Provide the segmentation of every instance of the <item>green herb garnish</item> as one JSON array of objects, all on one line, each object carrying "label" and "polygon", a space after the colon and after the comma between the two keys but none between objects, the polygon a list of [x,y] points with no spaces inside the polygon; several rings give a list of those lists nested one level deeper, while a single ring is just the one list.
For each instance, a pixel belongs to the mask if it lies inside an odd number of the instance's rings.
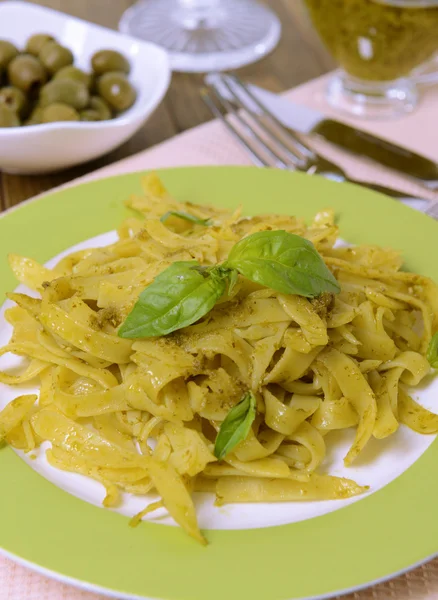
[{"label": "green herb garnish", "polygon": [[256,233],[244,238],[233,247],[225,264],[229,267],[236,269],[240,274],[254,282],[286,294],[295,294],[312,298],[324,292],[339,293],[340,288],[338,283],[311,242],[299,236],[281,231],[265,231]]},{"label": "green herb garnish", "polygon": [[246,439],[256,415],[256,398],[252,391],[248,391],[237,405],[232,408],[225,419],[222,423],[215,442],[214,455],[220,460],[230,453],[237,444]]},{"label": "green herb garnish", "polygon": [[165,270],[141,293],[137,302],[117,333],[122,338],[134,338],[160,336],[191,325],[210,311],[223,294],[228,283],[230,292],[235,285],[239,274],[257,283],[283,293],[299,295],[312,298],[326,292],[339,293],[340,286],[311,242],[298,236],[282,231],[266,231],[250,235],[239,242],[232,249],[228,259],[224,264],[206,268],[195,261],[187,262],[176,262]]},{"label": "green herb garnish", "polygon": [[159,275],[155,279],[140,295],[136,304],[118,331],[118,335],[123,338],[142,338],[166,335],[176,330],[186,327],[195,322],[210,311],[224,292],[226,288],[226,276],[216,269],[207,270],[201,272],[197,269],[201,266],[196,261],[190,262],[179,261],[173,264]]},{"label": "green herb garnish", "polygon": [[426,357],[432,368],[438,369],[438,331],[433,335],[429,344],[427,352]]},{"label": "green herb garnish", "polygon": [[164,223],[167,219],[171,216],[177,217],[195,224],[206,226],[210,226],[213,224],[210,218],[203,219],[187,213],[180,211],[167,211],[159,220]]},{"label": "green herb garnish", "polygon": [[229,282],[228,293],[230,296],[237,284],[239,274],[237,270],[234,269],[230,271],[229,278]]}]

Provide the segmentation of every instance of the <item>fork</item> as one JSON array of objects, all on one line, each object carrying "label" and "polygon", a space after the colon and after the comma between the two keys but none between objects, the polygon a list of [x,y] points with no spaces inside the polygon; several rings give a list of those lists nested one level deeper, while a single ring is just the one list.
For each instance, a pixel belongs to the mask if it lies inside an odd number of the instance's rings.
[{"label": "fork", "polygon": [[[295,170],[309,174],[318,174],[331,180],[354,183],[395,198],[407,198],[407,194],[389,187],[357,180],[347,175],[341,167],[321,155],[309,146],[291,130],[284,127],[275,116],[251,91],[240,79],[233,75],[215,74],[207,77],[205,86],[201,91],[201,96],[211,113],[223,123],[231,134],[244,148],[257,166],[264,167],[274,166],[281,169]],[[423,212],[438,219],[438,202],[432,200]],[[233,115],[235,122],[226,118],[224,112]],[[221,90],[227,90],[225,95]]]}]

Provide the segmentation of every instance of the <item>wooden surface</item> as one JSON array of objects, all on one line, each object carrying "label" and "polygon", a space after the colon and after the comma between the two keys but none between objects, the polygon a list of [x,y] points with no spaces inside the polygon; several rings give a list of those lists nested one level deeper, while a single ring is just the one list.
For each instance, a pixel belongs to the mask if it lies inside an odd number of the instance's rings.
[{"label": "wooden surface", "polygon": [[[164,101],[144,127],[130,140],[118,149],[99,159],[62,172],[40,176],[23,176],[0,173],[0,207],[4,209],[13,206],[30,197],[108,164],[126,157],[143,149],[147,148],[210,119],[210,114],[199,97],[199,88],[203,78],[197,75],[176,73],[173,77],[169,91]],[[238,71],[241,76],[273,91],[280,91],[288,89],[326,72],[333,67],[333,62],[322,46],[311,26],[301,0],[274,0],[268,3],[279,15],[283,28],[282,39],[276,50],[263,60]],[[35,4],[43,5],[115,29],[124,10],[132,4],[134,0],[34,0]],[[2,33],[0,24],[0,39]]]}]

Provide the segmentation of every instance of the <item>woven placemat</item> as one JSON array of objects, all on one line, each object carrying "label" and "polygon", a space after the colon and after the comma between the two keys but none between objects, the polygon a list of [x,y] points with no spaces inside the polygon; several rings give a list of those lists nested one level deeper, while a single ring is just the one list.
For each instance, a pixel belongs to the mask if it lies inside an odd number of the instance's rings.
[{"label": "woven placemat", "polygon": [[[246,154],[229,136],[222,124],[213,121],[186,132],[160,145],[97,171],[66,185],[73,185],[89,180],[123,173],[163,167],[198,165],[242,165],[251,164]],[[418,110],[410,115],[396,121],[376,122],[357,122],[359,126],[438,161],[438,145],[436,141],[436,124],[438,117],[438,88],[431,88],[425,92]],[[13,562],[7,558],[0,557],[0,600],[103,600],[105,596],[85,591],[60,583]],[[438,558],[406,574],[359,592],[342,596],[346,600],[438,600]],[[321,148],[329,157],[337,160],[351,175],[366,181],[395,186],[413,195],[420,190],[415,184],[382,168],[321,144]],[[328,77],[322,77],[290,91],[285,94],[295,101],[331,113],[323,100],[323,91]],[[435,200],[435,195],[431,193],[429,197]]]}]

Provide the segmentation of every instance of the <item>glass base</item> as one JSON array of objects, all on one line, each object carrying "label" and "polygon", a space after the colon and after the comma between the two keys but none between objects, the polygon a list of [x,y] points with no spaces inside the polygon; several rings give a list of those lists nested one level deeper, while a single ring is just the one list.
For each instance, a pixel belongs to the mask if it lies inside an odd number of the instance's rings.
[{"label": "glass base", "polygon": [[342,71],[338,71],[330,80],[326,92],[326,97],[330,105],[336,109],[354,117],[369,119],[388,119],[400,117],[414,110],[418,100],[418,93],[414,82],[404,79],[391,82],[371,82],[354,79]]},{"label": "glass base", "polygon": [[433,85],[438,83],[438,52],[434,57],[425,64],[420,66],[411,73],[411,77],[416,84],[423,85]]},{"label": "glass base", "polygon": [[281,24],[276,15],[266,7],[253,0],[227,0],[204,2],[194,2],[191,8],[189,0],[140,0],[123,14],[119,24],[120,31],[156,44],[166,49],[169,53],[172,69],[176,71],[191,72],[206,72],[233,69],[257,61],[273,50],[279,41],[281,33]]}]

